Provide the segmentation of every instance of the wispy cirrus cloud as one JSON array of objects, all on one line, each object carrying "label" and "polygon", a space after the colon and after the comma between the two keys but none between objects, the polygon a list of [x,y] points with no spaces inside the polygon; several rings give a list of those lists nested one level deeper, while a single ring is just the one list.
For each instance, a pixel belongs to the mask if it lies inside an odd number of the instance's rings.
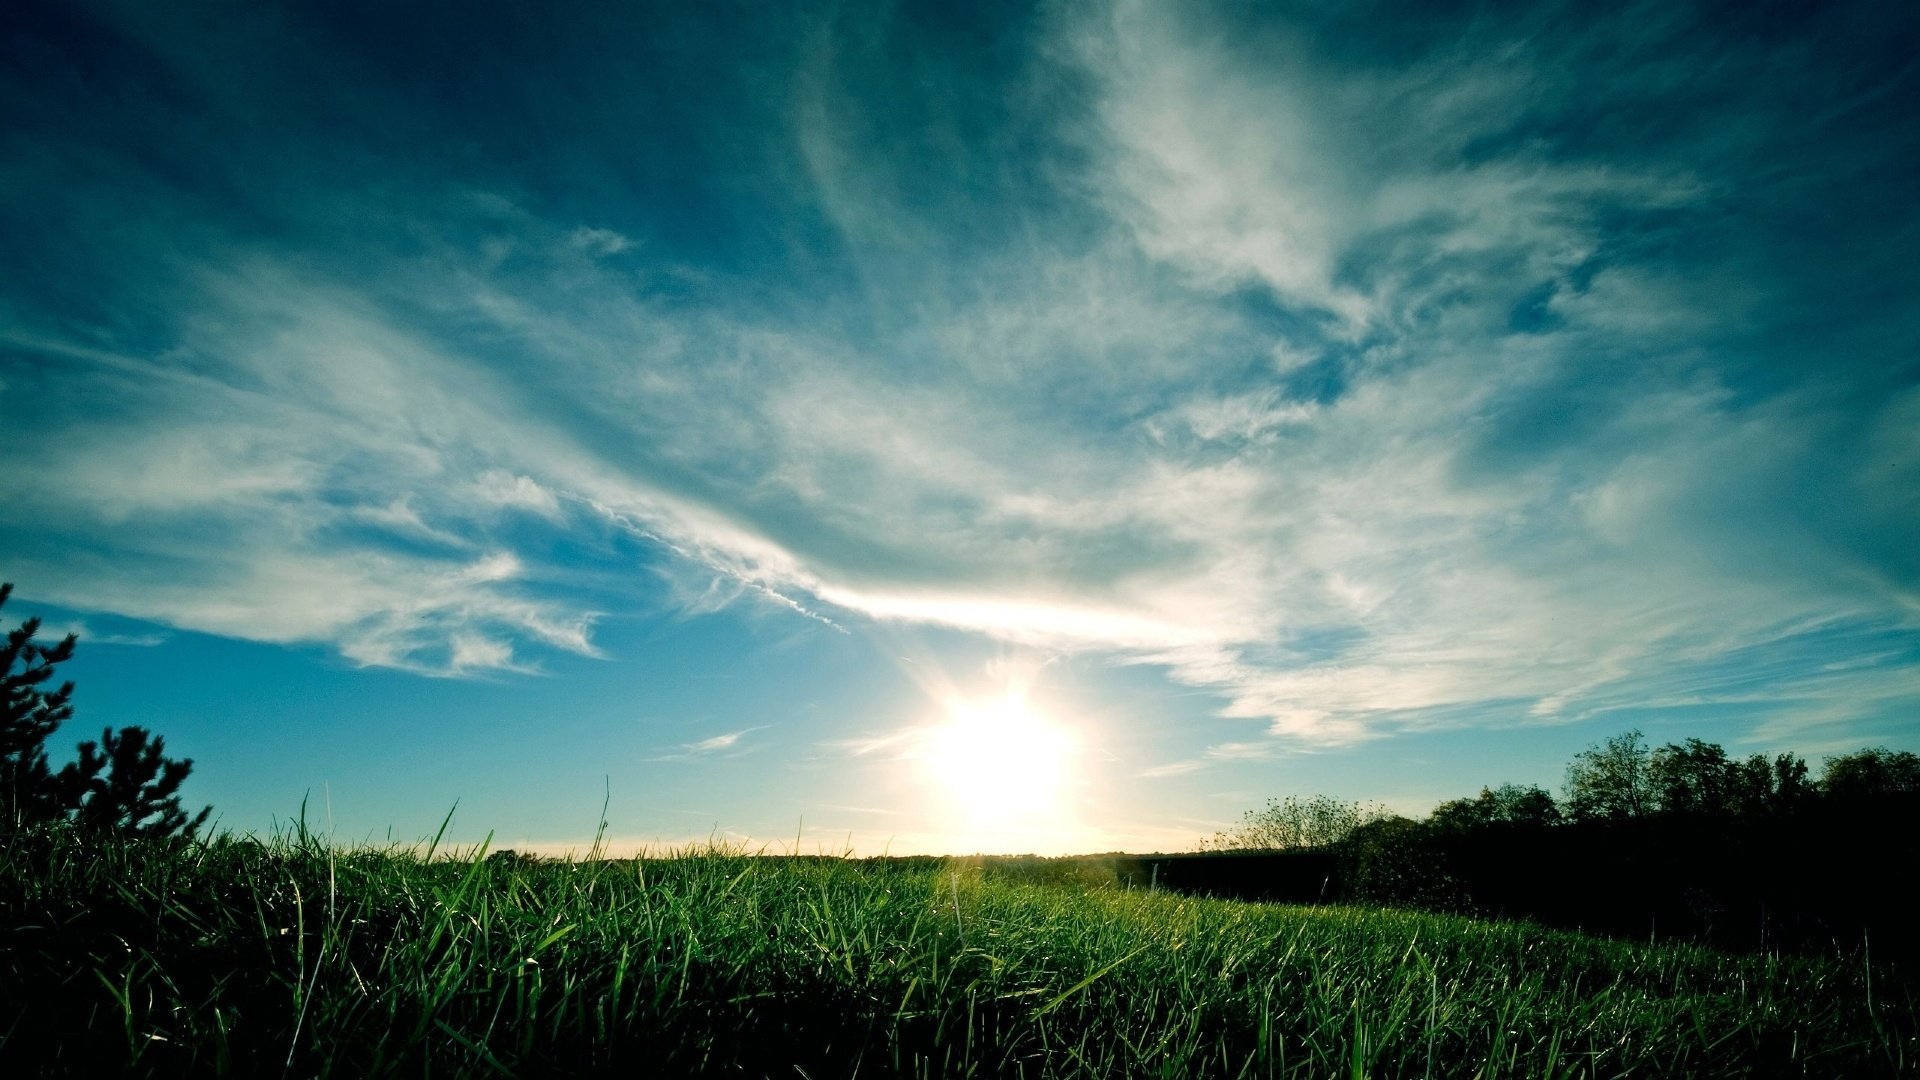
[{"label": "wispy cirrus cloud", "polygon": [[50,643],[57,642],[70,635],[89,646],[98,645],[149,648],[158,646],[168,641],[172,635],[164,632],[122,633],[94,631],[84,620],[42,624],[36,636],[37,640]]},{"label": "wispy cirrus cloud", "polygon": [[[1160,667],[1257,733],[1166,770],[1455,723],[1562,723],[1627,707],[1719,695],[1717,667],[1748,658],[1752,695],[1804,716],[1865,716],[1908,692],[1882,670],[1804,675],[1920,618],[1914,461],[1920,389],[1886,374],[1918,316],[1886,298],[1915,283],[1895,241],[1911,229],[1886,102],[1847,81],[1845,20],[1754,43],[1663,7],[1573,34],[1542,14],[1504,23],[1438,17],[1420,46],[1355,31],[1342,14],[1120,4],[1043,12],[1006,29],[1009,67],[973,70],[909,17],[857,27],[799,21],[712,99],[740,113],[683,117],[688,174],[751,177],[716,206],[610,151],[554,146],[552,184],[512,145],[468,176],[392,82],[370,76],[338,103],[362,126],[343,141],[269,70],[217,70],[173,28],[131,12],[104,16],[181,95],[139,104],[151,131],[180,131],[197,108],[224,134],[199,155],[79,121],[47,128],[4,177],[84,238],[52,262],[112,299],[98,306],[57,282],[9,277],[0,408],[46,419],[5,429],[0,501],[19,576],[62,603],[257,640],[326,643],[354,662],[449,675],[538,670],[546,652],[595,655],[594,625],[661,574],[688,611],[753,603],[847,627],[914,623]],[[1883,213],[1817,220],[1855,260],[1797,247],[1766,222],[1811,212],[1767,150],[1774,139],[1821,151],[1806,158]],[[288,160],[339,158],[379,185],[325,184],[268,158],[238,101],[264,86],[284,100]],[[1821,74],[1810,92],[1848,118],[1822,128],[1769,79],[1785,67]],[[136,225],[110,234],[92,226],[102,191],[132,193]],[[285,228],[253,227],[207,200],[223,184]],[[581,110],[584,146],[614,147],[622,115]],[[20,265],[46,263],[33,224],[12,213]],[[633,574],[606,535],[639,538],[652,574]],[[58,103],[74,121],[110,115],[111,95]],[[703,216],[710,236],[689,239],[670,206]],[[1801,655],[1752,659],[1775,641],[1800,641]],[[582,64],[611,88],[639,75]],[[306,65],[389,62],[302,54]],[[552,188],[652,198],[544,196]],[[1814,311],[1845,316],[1826,340]],[[67,192],[81,158],[93,188]]]},{"label": "wispy cirrus cloud", "polygon": [[684,761],[721,756],[734,756],[751,751],[751,746],[742,746],[742,740],[754,732],[766,729],[764,725],[724,733],[681,745],[676,750],[646,759],[651,762],[663,762]]}]

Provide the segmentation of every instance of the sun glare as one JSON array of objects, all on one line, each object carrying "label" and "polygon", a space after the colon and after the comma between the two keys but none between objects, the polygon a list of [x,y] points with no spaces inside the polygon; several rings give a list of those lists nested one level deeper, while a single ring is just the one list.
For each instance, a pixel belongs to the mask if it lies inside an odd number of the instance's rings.
[{"label": "sun glare", "polygon": [[982,845],[1045,846],[1068,828],[1066,800],[1076,746],[1071,733],[1035,708],[1017,691],[985,700],[949,700],[945,718],[929,732],[924,757],[949,811],[965,823],[970,839]]}]

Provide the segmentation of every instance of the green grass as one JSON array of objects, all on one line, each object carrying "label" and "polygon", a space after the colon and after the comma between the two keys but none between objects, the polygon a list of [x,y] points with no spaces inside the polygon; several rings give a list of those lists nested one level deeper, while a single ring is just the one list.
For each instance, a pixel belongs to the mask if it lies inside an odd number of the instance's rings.
[{"label": "green grass", "polygon": [[1029,884],[963,862],[936,867],[710,853],[639,862],[517,864],[394,852],[336,852],[309,838],[186,845],[86,844],[58,835],[0,839],[0,1074],[449,1075],[710,1074],[768,1076],[1349,1076],[1898,1075],[1916,1060],[1915,1005],[1906,984],[1858,959],[1734,957],[1686,947],[1637,945],[1509,924],[1367,909],[1279,907],[1081,885]]}]

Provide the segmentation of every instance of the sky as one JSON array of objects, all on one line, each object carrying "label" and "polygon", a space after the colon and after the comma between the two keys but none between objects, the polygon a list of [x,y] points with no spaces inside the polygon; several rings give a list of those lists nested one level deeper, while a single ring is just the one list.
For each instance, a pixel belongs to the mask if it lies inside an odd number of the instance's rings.
[{"label": "sky", "polygon": [[1274,796],[1323,793],[1414,813],[1503,781],[1557,787],[1572,754],[1619,731],[1718,741],[1737,754],[1920,746],[1920,9],[1911,4],[1262,4],[22,3],[0,9],[0,569],[17,590],[4,615],[78,633],[76,716],[55,742],[137,722],[196,763],[186,793],[233,831],[264,834],[301,817],[346,843],[449,839],[550,851],[680,844],[838,852],[1182,850]]}]

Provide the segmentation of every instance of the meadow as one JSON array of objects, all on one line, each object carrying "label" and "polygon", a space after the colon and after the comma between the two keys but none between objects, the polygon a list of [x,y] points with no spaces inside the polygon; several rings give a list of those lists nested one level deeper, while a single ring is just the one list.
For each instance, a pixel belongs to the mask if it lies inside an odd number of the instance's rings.
[{"label": "meadow", "polygon": [[647,860],[555,862],[473,851],[337,849],[302,831],[271,840],[83,841],[64,829],[0,839],[0,1070],[12,1075],[538,1075],[1371,1077],[1900,1076],[1920,1052],[1911,984],[1868,954],[1783,958],[1601,939],[1536,926],[1348,906],[1285,906],[1188,897],[1102,881],[1081,862],[1067,876],[972,860],[871,862],[708,851]]}]

